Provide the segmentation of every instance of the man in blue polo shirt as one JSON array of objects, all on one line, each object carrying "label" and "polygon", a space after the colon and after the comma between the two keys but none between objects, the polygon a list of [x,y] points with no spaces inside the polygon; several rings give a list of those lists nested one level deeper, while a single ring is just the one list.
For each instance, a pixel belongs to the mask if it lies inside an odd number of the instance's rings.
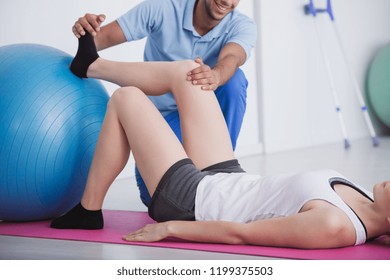
[{"label": "man in blue polo shirt", "polygon": [[[84,36],[86,30],[94,36],[97,49],[100,50],[126,42],[134,41],[147,37],[144,53],[144,61],[172,61],[190,59],[195,60],[201,65],[188,73],[187,79],[193,83],[201,85],[204,90],[214,90],[224,115],[230,134],[233,148],[235,148],[246,107],[246,99],[247,81],[244,74],[239,68],[249,57],[256,40],[256,26],[253,20],[237,11],[236,8],[241,0],[145,0],[114,21],[102,27],[99,27],[105,19],[104,15],[87,14],[76,22],[73,27],[73,31],[76,37]],[[168,93],[162,96],[150,98],[163,115],[181,141],[180,120],[175,101],[172,94]],[[145,205],[149,205],[150,198],[145,185],[137,169],[136,170],[137,184],[140,188],[141,198]]]}]

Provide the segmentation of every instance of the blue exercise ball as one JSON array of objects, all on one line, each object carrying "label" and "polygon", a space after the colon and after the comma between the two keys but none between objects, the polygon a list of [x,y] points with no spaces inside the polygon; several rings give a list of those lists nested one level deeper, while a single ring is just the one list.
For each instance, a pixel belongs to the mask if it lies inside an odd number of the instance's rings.
[{"label": "blue exercise ball", "polygon": [[92,79],[81,79],[73,75],[68,68],[72,57],[56,48],[34,44],[16,44],[0,47],[0,220],[15,221],[27,221],[47,219],[63,214],[80,201],[83,192],[94,151],[105,113],[109,96],[100,82]]}]

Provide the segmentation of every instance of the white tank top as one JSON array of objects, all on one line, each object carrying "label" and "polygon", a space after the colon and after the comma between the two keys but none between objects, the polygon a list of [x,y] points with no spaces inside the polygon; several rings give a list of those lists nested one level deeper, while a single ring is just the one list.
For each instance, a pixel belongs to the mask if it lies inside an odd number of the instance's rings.
[{"label": "white tank top", "polygon": [[270,176],[251,175],[246,173],[220,173],[213,175],[206,176],[198,185],[195,201],[195,216],[196,220],[219,220],[246,223],[257,220],[289,216],[298,213],[305,203],[311,200],[318,199],[324,200],[336,206],[345,212],[355,227],[356,233],[356,245],[366,242],[366,231],[362,223],[359,218],[354,212],[337,194],[332,187],[332,183],[340,182],[350,186],[372,200],[372,193],[350,182],[337,172],[332,170],[321,170],[318,171]]}]

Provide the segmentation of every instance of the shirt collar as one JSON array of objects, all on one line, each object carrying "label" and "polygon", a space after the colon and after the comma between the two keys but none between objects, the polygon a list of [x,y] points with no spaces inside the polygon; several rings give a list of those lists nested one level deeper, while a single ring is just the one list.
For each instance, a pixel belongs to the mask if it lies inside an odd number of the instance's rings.
[{"label": "shirt collar", "polygon": [[183,22],[183,28],[189,31],[195,32],[196,33],[193,26],[193,13],[195,5],[196,0],[188,0],[185,8]]}]

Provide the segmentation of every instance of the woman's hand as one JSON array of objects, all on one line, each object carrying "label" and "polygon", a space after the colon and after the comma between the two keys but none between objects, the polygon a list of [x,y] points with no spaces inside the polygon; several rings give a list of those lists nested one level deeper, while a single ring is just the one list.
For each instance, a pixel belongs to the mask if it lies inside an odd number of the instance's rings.
[{"label": "woman's hand", "polygon": [[170,222],[165,222],[163,223],[149,224],[138,230],[123,236],[123,240],[127,241],[146,242],[153,242],[160,241],[168,237],[168,223]]},{"label": "woman's hand", "polygon": [[92,35],[92,36],[96,36],[96,35],[98,31],[99,33],[101,24],[103,23],[106,17],[104,14],[97,15],[93,14],[88,14],[88,13],[81,17],[75,22],[75,23],[72,28],[74,35],[78,38],[85,35],[86,31]]}]

